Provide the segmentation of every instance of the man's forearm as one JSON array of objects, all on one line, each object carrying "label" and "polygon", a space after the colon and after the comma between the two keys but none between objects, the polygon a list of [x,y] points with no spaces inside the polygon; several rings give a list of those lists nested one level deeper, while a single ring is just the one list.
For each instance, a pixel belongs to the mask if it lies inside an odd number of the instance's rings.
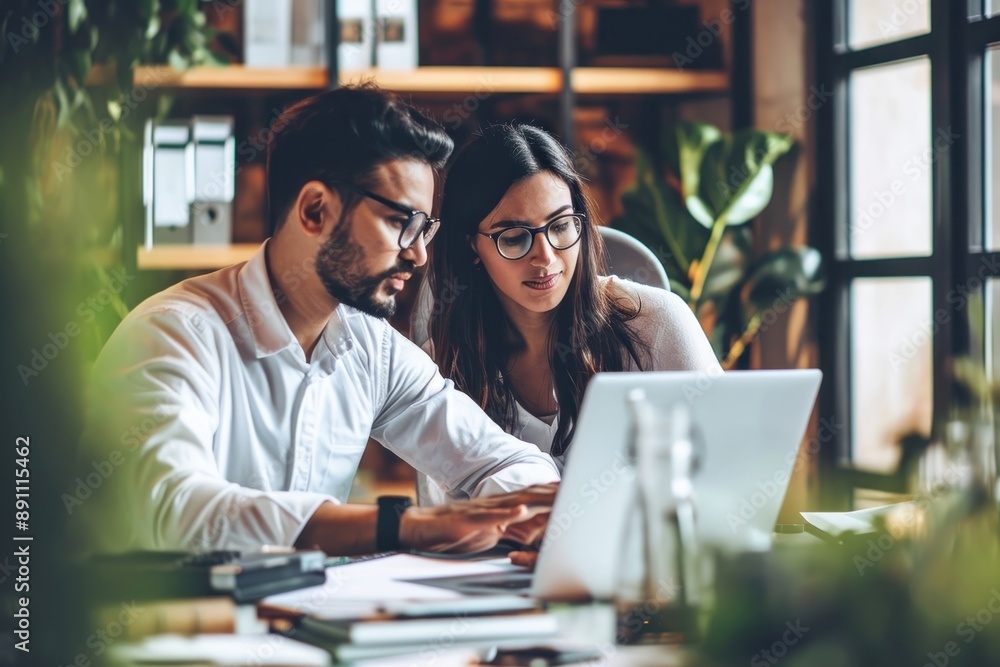
[{"label": "man's forearm", "polygon": [[327,502],[321,505],[309,519],[295,543],[295,547],[302,549],[320,549],[331,555],[348,556],[372,553],[376,551],[376,538],[377,506],[371,505],[347,504],[343,505]]},{"label": "man's forearm", "polygon": [[[400,515],[398,540],[401,550],[473,552],[493,548],[511,524],[525,521],[549,510],[555,497],[556,484],[536,487],[494,497],[430,507],[409,507]],[[297,548],[318,548],[331,555],[354,555],[374,552],[377,548],[376,540],[378,512],[377,506],[345,505],[325,502],[310,517],[295,543]],[[540,533],[541,525],[530,529]]]}]

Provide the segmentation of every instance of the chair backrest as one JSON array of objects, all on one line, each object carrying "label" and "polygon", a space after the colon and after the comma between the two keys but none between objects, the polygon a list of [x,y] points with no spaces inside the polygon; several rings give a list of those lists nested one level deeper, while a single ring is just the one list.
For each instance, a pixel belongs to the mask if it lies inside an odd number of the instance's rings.
[{"label": "chair backrest", "polygon": [[598,226],[607,251],[608,273],[645,285],[670,290],[668,277],[662,265],[653,252],[636,238],[622,231],[604,226]]}]

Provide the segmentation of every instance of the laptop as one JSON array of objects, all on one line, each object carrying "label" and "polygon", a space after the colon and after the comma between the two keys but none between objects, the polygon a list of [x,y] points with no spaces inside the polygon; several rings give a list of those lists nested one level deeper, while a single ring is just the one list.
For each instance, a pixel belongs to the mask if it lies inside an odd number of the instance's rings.
[{"label": "laptop", "polygon": [[545,601],[605,600],[612,598],[622,534],[636,479],[626,454],[631,425],[626,398],[632,389],[642,389],[651,405],[665,408],[680,402],[688,404],[693,424],[704,446],[700,469],[692,478],[697,516],[696,530],[698,542],[728,552],[767,549],[822,378],[820,370],[735,371],[717,375],[691,372],[602,373],[593,377],[586,390],[578,423],[534,574],[523,572],[445,578],[419,581],[468,593],[526,593]]}]

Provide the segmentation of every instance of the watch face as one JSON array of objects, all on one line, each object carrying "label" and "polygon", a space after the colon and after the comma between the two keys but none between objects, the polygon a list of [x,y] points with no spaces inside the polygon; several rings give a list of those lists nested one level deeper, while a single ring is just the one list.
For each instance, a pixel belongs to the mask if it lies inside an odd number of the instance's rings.
[{"label": "watch face", "polygon": [[401,516],[412,503],[411,498],[404,496],[382,496],[377,499],[378,513],[376,531],[376,548],[382,551],[391,551],[399,549],[399,527]]}]

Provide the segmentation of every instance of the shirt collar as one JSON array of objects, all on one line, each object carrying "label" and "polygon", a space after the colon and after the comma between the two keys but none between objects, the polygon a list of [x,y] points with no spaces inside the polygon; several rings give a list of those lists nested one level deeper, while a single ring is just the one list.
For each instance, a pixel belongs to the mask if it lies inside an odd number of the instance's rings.
[{"label": "shirt collar", "polygon": [[251,335],[256,359],[272,355],[298,343],[279,308],[269,279],[266,262],[266,252],[267,240],[244,265],[239,271],[238,280],[241,301]]},{"label": "shirt collar", "polygon": [[[255,355],[258,359],[275,354],[290,347],[300,347],[298,342],[280,310],[268,274],[266,260],[266,246],[269,241],[265,241],[258,250],[239,271],[238,277],[241,301],[253,344]],[[348,315],[341,304],[332,314],[322,335],[319,347],[325,346],[335,359],[353,348],[353,338],[341,317]],[[321,370],[328,372],[327,364],[314,353],[314,361],[320,361]]]}]

